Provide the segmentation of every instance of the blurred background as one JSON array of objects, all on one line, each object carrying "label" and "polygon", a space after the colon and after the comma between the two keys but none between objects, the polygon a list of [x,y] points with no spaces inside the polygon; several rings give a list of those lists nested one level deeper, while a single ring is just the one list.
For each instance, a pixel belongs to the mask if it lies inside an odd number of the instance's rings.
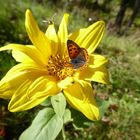
[{"label": "blurred background", "polygon": [[[53,20],[57,29],[64,13],[66,12],[70,14],[69,27],[69,33],[77,29],[86,27],[96,21],[103,20],[106,22],[106,33],[96,52],[105,56],[109,59],[109,63],[108,67],[110,74],[110,85],[103,85],[92,82],[92,84],[96,89],[98,102],[102,104],[100,108],[101,114],[101,118],[99,121],[92,123],[84,120],[82,124],[77,122],[76,116],[73,116],[76,125],[73,125],[73,122],[70,122],[65,125],[66,136],[67,140],[140,140],[140,0],[4,0],[0,0],[0,46],[3,46],[9,43],[31,44],[24,27],[25,13],[26,9],[30,8],[42,31],[45,31],[48,25],[42,21],[45,20]],[[31,124],[32,120],[40,108],[40,106],[24,112],[10,113],[7,108],[8,101],[0,99],[0,140],[17,140],[20,134]],[[16,64],[9,51],[0,53],[0,78],[2,78],[10,68]],[[58,135],[57,139],[61,139]]]}]

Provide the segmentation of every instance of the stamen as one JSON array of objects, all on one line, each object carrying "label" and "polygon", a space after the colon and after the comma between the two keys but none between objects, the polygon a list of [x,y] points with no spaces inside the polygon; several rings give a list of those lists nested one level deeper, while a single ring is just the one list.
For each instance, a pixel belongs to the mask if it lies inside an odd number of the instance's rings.
[{"label": "stamen", "polygon": [[49,75],[57,77],[58,80],[60,80],[64,79],[69,76],[72,76],[74,74],[74,70],[72,66],[69,61],[69,58],[67,57],[62,57],[59,55],[55,55],[57,56],[50,56],[48,63],[48,65],[46,66],[48,70],[49,74]]}]

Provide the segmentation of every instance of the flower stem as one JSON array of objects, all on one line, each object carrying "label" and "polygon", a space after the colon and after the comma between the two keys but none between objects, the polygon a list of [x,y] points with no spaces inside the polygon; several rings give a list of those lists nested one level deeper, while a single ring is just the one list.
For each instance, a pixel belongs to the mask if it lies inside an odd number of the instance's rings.
[{"label": "flower stem", "polygon": [[65,126],[63,124],[62,131],[62,136],[63,140],[66,140],[65,130]]}]

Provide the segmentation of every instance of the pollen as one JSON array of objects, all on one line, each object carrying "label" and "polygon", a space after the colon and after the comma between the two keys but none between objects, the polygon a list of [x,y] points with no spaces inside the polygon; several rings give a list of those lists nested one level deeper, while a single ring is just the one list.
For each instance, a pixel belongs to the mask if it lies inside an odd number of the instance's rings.
[{"label": "pollen", "polygon": [[55,55],[57,56],[50,56],[47,66],[47,69],[49,73],[49,75],[54,76],[59,80],[62,80],[69,76],[72,76],[74,74],[74,70],[70,63],[69,62],[69,58],[64,56],[62,57],[59,55]]}]

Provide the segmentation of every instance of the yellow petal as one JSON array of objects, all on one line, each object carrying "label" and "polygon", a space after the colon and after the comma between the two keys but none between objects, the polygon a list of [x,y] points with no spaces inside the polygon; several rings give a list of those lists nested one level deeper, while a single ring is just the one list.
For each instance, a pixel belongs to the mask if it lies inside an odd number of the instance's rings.
[{"label": "yellow petal", "polygon": [[80,79],[84,79],[89,81],[93,81],[105,84],[109,84],[109,74],[107,69],[105,65],[103,65],[101,66],[96,68],[88,67],[84,69],[84,70],[79,73],[78,78]]},{"label": "yellow petal", "polygon": [[[40,65],[45,65],[46,63],[46,62],[43,57],[42,55],[34,46],[30,45],[13,44],[8,44],[10,45],[7,45],[3,47],[0,48],[0,51],[10,50],[14,50],[15,52],[14,51],[13,56],[19,63],[20,61],[24,62],[28,62],[28,59],[30,63],[31,59],[35,62],[39,64]],[[19,50],[21,52],[20,54],[18,54]],[[19,55],[22,53],[23,54],[25,55]]]},{"label": "yellow petal", "polygon": [[25,63],[28,62],[26,63],[31,62],[34,61],[28,56],[22,52],[17,50],[12,50],[12,55],[14,59],[18,62],[23,62]]},{"label": "yellow petal", "polygon": [[89,55],[89,60],[88,64],[90,67],[95,68],[100,67],[100,66],[108,63],[108,59],[103,56],[96,54],[93,54]]},{"label": "yellow petal", "polygon": [[47,37],[50,41],[51,47],[53,51],[52,52],[53,55],[57,55],[56,54],[58,50],[58,39],[54,26],[54,24],[53,24],[49,25],[49,27],[47,28],[46,35]]},{"label": "yellow petal", "polygon": [[11,112],[13,112],[27,110],[34,107],[38,105],[42,102],[47,98],[50,96],[54,95],[60,92],[60,90],[57,86],[56,82],[47,77],[42,76],[42,77],[37,78],[36,80],[31,82],[31,81],[26,80],[15,92],[14,95],[13,95],[8,107]]},{"label": "yellow petal", "polygon": [[69,15],[68,14],[64,14],[64,16],[60,24],[58,32],[58,36],[60,44],[59,47],[59,51],[60,55],[63,55],[67,49],[67,44],[68,36],[68,32],[67,27]]},{"label": "yellow petal", "polygon": [[40,68],[36,65],[32,63],[30,63],[26,64],[23,63],[19,64],[10,69],[6,75],[4,76],[0,82],[0,98],[8,99],[11,98],[16,89],[26,80],[33,81],[38,77],[42,76],[42,75],[46,74],[46,71],[43,71],[43,68]]},{"label": "yellow petal", "polygon": [[26,16],[25,25],[28,35],[30,39],[36,48],[41,52],[44,57],[45,61],[46,59],[47,61],[50,56],[52,51],[51,52],[51,47],[49,41],[43,32],[41,32],[30,10],[27,10],[26,12]]},{"label": "yellow petal", "polygon": [[105,27],[105,23],[103,21],[99,21],[91,25],[87,28],[83,29],[81,29],[71,34],[69,38],[70,39],[74,41],[80,46],[87,49],[89,53],[89,54],[93,53],[96,48],[100,42],[103,36]]},{"label": "yellow petal", "polygon": [[64,90],[64,94],[69,104],[73,107],[81,112],[89,119],[95,121],[93,120],[98,120],[99,118],[99,110],[97,106],[96,105],[94,98],[93,90],[92,89],[91,84],[87,83],[89,82],[80,81],[78,82],[80,83],[76,82],[71,86]]},{"label": "yellow petal", "polygon": [[70,77],[69,77],[65,78],[65,79],[58,82],[58,87],[62,88],[60,89],[65,89],[69,87],[69,86],[73,84],[74,80],[74,78]]}]

